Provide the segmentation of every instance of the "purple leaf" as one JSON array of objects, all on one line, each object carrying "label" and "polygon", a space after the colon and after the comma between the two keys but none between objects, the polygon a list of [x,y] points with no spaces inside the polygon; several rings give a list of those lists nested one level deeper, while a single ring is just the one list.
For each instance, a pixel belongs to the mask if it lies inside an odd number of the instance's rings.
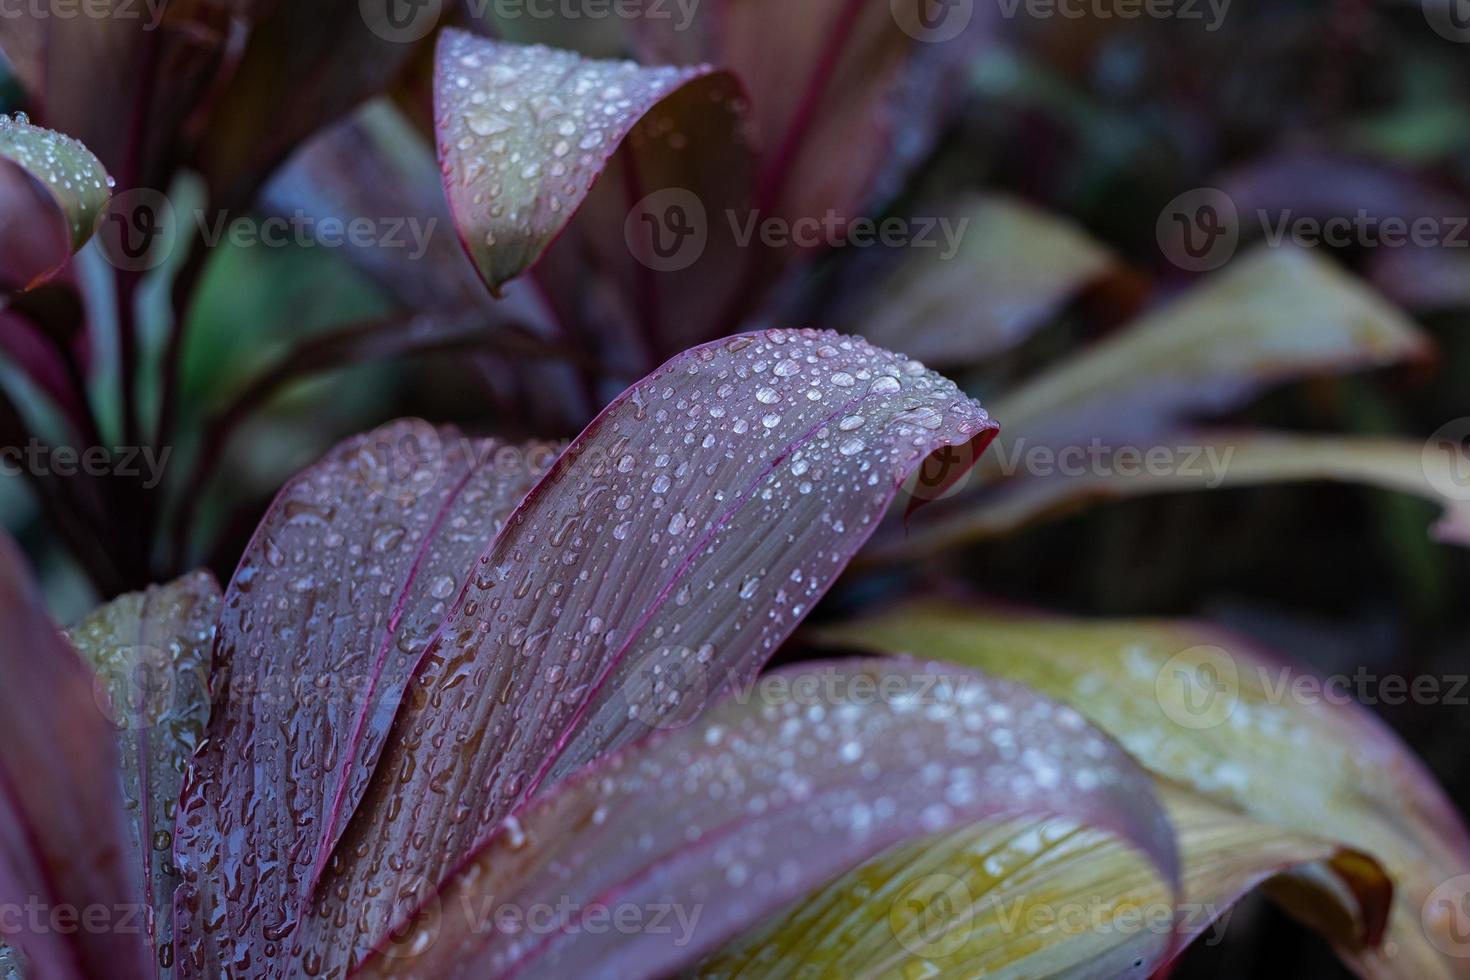
[{"label": "purple leaf", "polygon": [[795,7],[783,0],[724,0],[699,6],[695,28],[685,31],[677,18],[641,17],[643,51],[648,58],[674,62],[705,61],[733,71],[749,90],[752,120],[763,149],[753,206],[766,217],[775,212],[786,218],[834,216],[844,222],[859,216],[899,158],[912,163],[955,100],[960,87],[949,83],[948,70],[966,64],[984,25],[975,4],[933,4],[931,0],[812,0]]},{"label": "purple leaf", "polygon": [[[4,677],[6,706],[0,713],[0,905],[23,912],[18,927],[12,915],[0,924],[6,941],[20,948],[32,976],[49,980],[98,977],[143,978],[153,975],[146,945],[139,875],[127,862],[127,835],[118,792],[117,757],[106,713],[107,695],[94,687],[93,675],[49,621],[15,542],[0,534],[0,619],[6,638],[0,646],[0,676]],[[82,913],[93,908],[107,910],[105,928],[83,927]]]},{"label": "purple leaf", "polygon": [[[712,709],[698,724],[650,740],[600,763],[516,813],[427,906],[414,924],[365,965],[364,976],[651,977],[669,975],[843,871],[900,841],[1003,815],[1059,816],[1118,834],[1144,855],[1177,893],[1179,869],[1174,836],[1148,776],[1115,744],[1073,710],[1021,686],[937,663],[850,661],[782,669]],[[605,927],[671,907],[679,930]],[[529,916],[520,930],[504,926],[506,908]]]},{"label": "purple leaf", "polygon": [[172,899],[178,880],[171,848],[177,806],[187,762],[198,747],[209,717],[209,667],[220,598],[219,586],[208,572],[197,572],[169,584],[122,596],[99,608],[67,633],[67,639],[98,674],[99,688],[107,693],[121,760],[121,791],[129,821],[129,858],[143,873],[143,893],[149,898],[144,921],[160,966],[166,969],[173,963]]},{"label": "purple leaf", "polygon": [[[602,189],[584,226],[589,248],[611,269],[635,313],[659,347],[671,347],[701,330],[687,325],[686,317],[708,322],[712,308],[734,288],[729,259],[738,245],[723,212],[746,202],[750,189],[749,155],[739,125],[744,99],[731,76],[707,68],[640,67],[630,62],[596,61],[544,47],[520,47],[447,29],[440,40],[435,77],[435,117],[445,188],[461,239],[492,291],[533,266],[569,225],[596,185]],[[664,325],[678,323],[686,332],[671,340]]]},{"label": "purple leaf", "polygon": [[179,961],[182,975],[217,975],[221,969],[267,968],[273,946],[294,928],[312,883],[363,792],[409,674],[485,543],[556,453],[548,447],[510,447],[407,419],[348,441],[285,487],[257,531],[226,593],[216,649],[215,704],[207,739],[184,788],[175,851],[184,879],[177,902]]},{"label": "purple leaf", "polygon": [[328,219],[347,223],[359,218],[371,219],[380,230],[402,225],[399,236],[404,248],[383,247],[379,243],[351,246],[347,252],[351,260],[384,286],[409,310],[460,309],[491,306],[478,276],[454,238],[432,148],[389,104],[375,103],[308,140],[272,180],[263,194],[267,208],[286,216],[301,211],[319,223]]},{"label": "purple leaf", "polygon": [[[949,446],[984,447],[997,428],[954,384],[897,355],[830,332],[773,332],[735,337],[681,354],[616,400],[573,444],[485,552],[427,650],[370,786],[317,891],[317,904],[296,945],[300,969],[329,973],[364,955],[430,889],[477,848],[499,822],[531,794],[653,728],[686,722],[711,696],[751,678],[829,586],[882,517],[902,481],[932,453]],[[256,920],[270,911],[243,903],[241,914]]]},{"label": "purple leaf", "polygon": [[82,143],[65,135],[30,124],[24,115],[13,117],[0,115],[0,294],[27,289],[50,277],[91,237],[96,220],[109,199],[111,182],[100,162]]}]

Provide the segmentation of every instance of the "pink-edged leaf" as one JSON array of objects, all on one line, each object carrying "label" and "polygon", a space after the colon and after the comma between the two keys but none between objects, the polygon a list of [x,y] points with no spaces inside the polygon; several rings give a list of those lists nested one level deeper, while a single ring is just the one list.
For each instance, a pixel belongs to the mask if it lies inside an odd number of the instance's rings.
[{"label": "pink-edged leaf", "polygon": [[109,718],[117,729],[122,797],[129,824],[129,859],[141,870],[148,903],[144,919],[159,967],[166,970],[173,964],[173,894],[179,880],[172,856],[173,833],[179,797],[187,764],[204,735],[210,709],[209,688],[210,661],[221,590],[211,574],[199,571],[167,585],[121,596],[95,611],[66,633],[74,648],[93,668],[110,705]]},{"label": "pink-edged leaf", "polygon": [[902,481],[931,454],[951,445],[982,449],[997,429],[982,409],[948,381],[913,362],[856,339],[819,331],[775,331],[732,338],[682,353],[617,399],[571,446],[486,551],[427,651],[367,793],[333,856],[299,946],[299,965],[330,972],[361,957],[413,908],[415,894],[435,885],[482,843],[497,824],[529,795],[655,727],[689,720],[711,696],[754,675],[832,582],[881,519]]},{"label": "pink-edged leaf", "polygon": [[22,116],[0,116],[0,294],[27,289],[50,277],[91,237],[94,225],[110,197],[110,178],[96,157],[77,139],[32,125]]},{"label": "pink-edged leaf", "polygon": [[214,709],[205,744],[184,787],[178,823],[176,855],[184,880],[177,899],[178,963],[184,976],[216,976],[222,970],[266,970],[300,916],[305,897],[362,793],[410,673],[487,541],[556,454],[549,446],[512,447],[405,419],[346,442],[284,488],[261,524],[225,594],[215,654]]},{"label": "pink-edged leaf", "polygon": [[[128,861],[129,848],[118,788],[117,762],[107,696],[94,687],[93,675],[48,618],[16,544],[0,534],[0,620],[6,636],[0,647],[0,886],[0,906],[22,910],[42,904],[41,916],[6,916],[0,924],[0,936],[20,949],[32,977],[61,980],[98,977],[141,978],[153,976],[145,932],[140,874]],[[106,909],[106,926],[83,928],[82,913],[95,908]]]},{"label": "pink-edged leaf", "polygon": [[494,291],[538,262],[587,201],[594,213],[584,222],[587,244],[620,285],[627,306],[663,348],[694,337],[736,286],[731,264],[738,245],[726,212],[747,202],[750,191],[750,155],[740,126],[744,98],[734,78],[708,68],[640,67],[630,62],[599,61],[539,46],[516,46],[447,29],[440,40],[435,75],[435,119],[445,188],[460,236],[486,282]]},{"label": "pink-edged leaf", "polygon": [[[425,907],[413,927],[379,950],[361,973],[370,977],[659,977],[693,964],[701,955],[854,865],[905,839],[943,832],[981,818],[1025,814],[1065,817],[1118,835],[1143,854],[1157,875],[1177,891],[1179,868],[1174,837],[1148,776],[1118,747],[1072,710],[1016,684],[936,663],[850,661],[825,665],[804,664],[777,672],[711,709],[697,724],[653,738],[598,764],[516,813]],[[599,929],[596,922],[660,908],[680,911],[687,928],[676,934],[649,929]],[[498,909],[557,909],[552,918],[520,931],[504,928]]]}]

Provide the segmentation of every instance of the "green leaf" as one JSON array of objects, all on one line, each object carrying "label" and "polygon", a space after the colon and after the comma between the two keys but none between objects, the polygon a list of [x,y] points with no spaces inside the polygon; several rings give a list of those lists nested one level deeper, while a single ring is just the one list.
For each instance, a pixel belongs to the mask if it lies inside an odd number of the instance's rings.
[{"label": "green leaf", "polygon": [[23,113],[13,117],[0,115],[0,234],[0,288],[8,292],[31,288],[50,276],[91,237],[98,218],[111,196],[111,180],[97,158],[80,142],[57,132],[31,125]]},{"label": "green leaf", "polygon": [[[1270,826],[1330,840],[1371,855],[1387,869],[1396,886],[1385,940],[1380,948],[1356,949],[1338,942],[1341,955],[1365,977],[1464,977],[1465,949],[1444,909],[1466,899],[1470,873],[1470,841],[1461,822],[1429,774],[1387,727],[1352,701],[1350,678],[1322,679],[1256,649],[1240,638],[1208,625],[1182,621],[1089,621],[987,608],[976,602],[922,601],[823,631],[823,641],[897,654],[915,650],[1018,680],[1071,705],[1117,739],[1148,769]],[[1299,912],[1316,911],[1292,902]]]}]

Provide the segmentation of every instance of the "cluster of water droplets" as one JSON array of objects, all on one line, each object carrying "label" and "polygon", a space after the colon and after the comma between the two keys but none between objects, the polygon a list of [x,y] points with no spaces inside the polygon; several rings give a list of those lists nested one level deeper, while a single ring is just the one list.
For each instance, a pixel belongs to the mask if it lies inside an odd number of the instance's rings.
[{"label": "cluster of water droplets", "polygon": [[436,78],[436,120],[441,162],[457,220],[473,251],[498,279],[508,278],[529,263],[571,217],[624,137],[655,104],[701,71],[695,68],[642,67],[633,62],[589,60],[570,52],[545,47],[504,44],[450,31],[441,45]]},{"label": "cluster of water droplets", "polygon": [[753,675],[819,598],[885,510],[906,472],[942,444],[966,441],[990,423],[979,406],[923,366],[850,337],[819,331],[772,331],[718,342],[681,355],[625,393],[574,446],[471,573],[461,600],[427,652],[418,692],[405,708],[382,759],[381,793],[370,792],[321,891],[317,931],[328,936],[339,922],[351,923],[370,940],[409,911],[383,901],[455,867],[532,789],[554,783],[589,760],[703,706],[705,696]]},{"label": "cluster of water droplets", "polygon": [[[1154,852],[1168,840],[1168,825],[1146,789],[1148,780],[1121,751],[1071,709],[1014,684],[982,677],[951,665],[897,660],[789,668],[776,674],[781,683],[721,702],[692,725],[613,757],[508,820],[441,899],[444,909],[480,908],[487,896],[523,908],[565,897],[561,935],[478,931],[462,916],[444,916],[416,969],[426,976],[456,970],[493,974],[513,968],[532,976],[576,975],[611,962],[678,964],[671,936],[576,936],[577,916],[604,894],[641,909],[673,904],[703,909],[699,928],[715,936],[749,927],[836,873],[909,836],[937,833],[997,814],[1051,814],[1114,828]],[[1029,849],[1033,855],[1046,843],[1039,836]],[[1050,840],[1069,832],[1059,825]]]},{"label": "cluster of water droplets", "polygon": [[181,844],[187,888],[182,918],[194,961],[218,954],[241,970],[244,957],[269,962],[284,955],[313,876],[361,798],[400,700],[432,634],[458,596],[465,575],[555,454],[540,447],[511,447],[404,419],[344,443],[285,488],[258,530],[227,592],[220,630],[220,666],[230,685],[211,722],[210,741],[196,763],[194,783],[185,791]]},{"label": "cluster of water droplets", "polygon": [[11,115],[0,114],[0,156],[12,160],[45,185],[62,205],[74,247],[83,242],[91,235],[96,218],[106,204],[114,182],[97,159],[80,141],[61,133],[32,125],[24,112]]},{"label": "cluster of water droplets", "polygon": [[147,919],[160,966],[167,968],[173,964],[172,896],[180,878],[173,860],[174,831],[180,792],[189,761],[203,739],[210,712],[209,678],[219,590],[209,573],[198,572],[170,584],[124,596],[100,608],[68,633],[70,643],[97,672],[102,706],[118,732],[122,808],[127,818],[133,857],[143,869],[151,891]]}]

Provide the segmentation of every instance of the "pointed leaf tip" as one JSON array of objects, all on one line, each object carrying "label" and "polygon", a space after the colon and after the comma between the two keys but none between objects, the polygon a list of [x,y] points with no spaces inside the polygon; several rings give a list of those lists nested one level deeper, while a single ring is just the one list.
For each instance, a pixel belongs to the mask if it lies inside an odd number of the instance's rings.
[{"label": "pointed leaf tip", "polygon": [[906,477],[936,450],[969,443],[996,427],[981,407],[948,381],[915,362],[857,339],[820,331],[770,331],[729,338],[682,353],[628,390],[581,434],[522,504],[477,564],[429,648],[384,748],[377,773],[327,867],[301,941],[312,967],[349,966],[373,947],[435,885],[464,860],[515,807],[601,756],[654,730],[686,724],[715,696],[752,678],[823,594],[880,521]]},{"label": "pointed leaf tip", "polygon": [[435,76],[435,125],[445,189],[462,242],[491,290],[496,290],[535,264],[575,215],[611,159],[633,129],[666,98],[695,80],[709,80],[711,97],[736,99],[740,88],[728,74],[707,67],[642,67],[631,61],[586,60],[573,52],[494,41],[449,28],[438,39]]}]

